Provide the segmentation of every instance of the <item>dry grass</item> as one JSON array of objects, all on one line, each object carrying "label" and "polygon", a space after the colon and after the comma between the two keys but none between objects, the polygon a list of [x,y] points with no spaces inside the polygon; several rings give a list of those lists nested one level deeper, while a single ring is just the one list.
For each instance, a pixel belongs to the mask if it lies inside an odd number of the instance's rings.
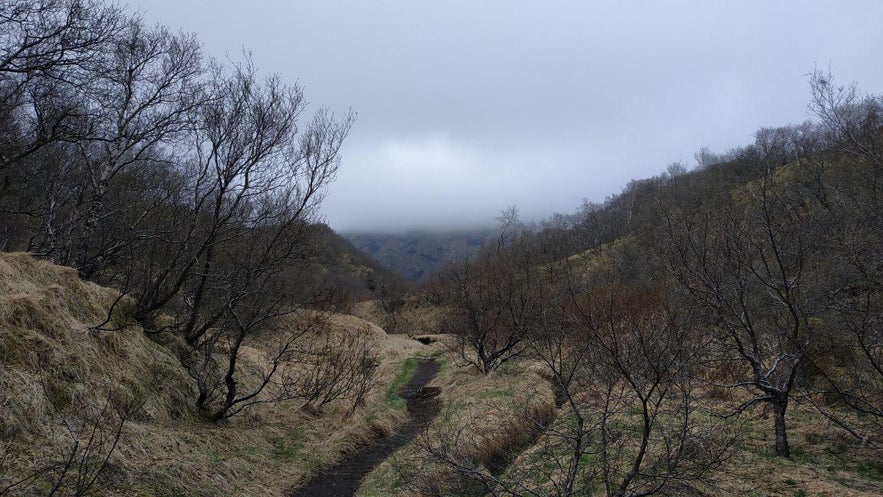
[{"label": "dry grass", "polygon": [[439,333],[441,329],[440,325],[446,312],[445,308],[427,303],[413,297],[408,299],[396,315],[394,326],[391,316],[384,311],[379,301],[375,300],[361,302],[354,305],[352,311],[354,315],[373,323],[386,330],[396,334],[404,334],[412,336]]},{"label": "dry grass", "polygon": [[44,420],[57,411],[64,413],[77,401],[86,402],[95,395],[112,396],[116,403],[145,402],[136,415],[140,420],[165,421],[178,416],[179,407],[190,395],[189,382],[177,359],[147,338],[138,327],[128,327],[116,332],[90,331],[89,325],[100,323],[106,316],[106,309],[116,296],[113,291],[80,281],[73,270],[35,261],[24,254],[2,254],[0,258],[0,337],[0,384],[7,393],[0,416],[0,432],[6,440],[42,436],[56,430]]},{"label": "dry grass", "polygon": [[822,418],[809,406],[794,403],[789,409],[788,416],[791,458],[786,460],[775,456],[773,448],[774,443],[772,413],[759,409],[743,416],[741,434],[731,459],[715,475],[712,483],[704,490],[710,495],[735,496],[760,496],[771,495],[794,496],[840,496],[867,497],[883,495],[883,459],[880,452],[858,444],[842,430]]},{"label": "dry grass", "polygon": [[[537,374],[520,365],[514,364],[486,376],[472,369],[455,366],[452,357],[445,355],[439,359],[441,366],[440,372],[430,385],[441,389],[442,411],[423,435],[402,449],[367,476],[357,496],[367,497],[420,495],[420,486],[430,486],[451,491],[457,480],[444,468],[431,462],[426,452],[427,445],[444,450],[480,465],[492,464],[530,440],[534,427],[527,419],[549,419],[554,409],[554,397],[548,383]],[[436,343],[437,350],[444,350],[442,343]]]},{"label": "dry grass", "polygon": [[[74,270],[37,261],[25,254],[0,254],[0,413],[0,487],[65,461],[72,444],[65,422],[85,444],[89,433],[89,416],[100,413],[103,406],[136,406],[123,429],[121,440],[96,488],[100,495],[246,495],[285,496],[293,486],[379,434],[388,433],[407,417],[401,407],[387,401],[387,391],[407,357],[420,355],[425,346],[403,337],[389,337],[378,327],[352,316],[328,315],[323,333],[368,333],[382,359],[376,374],[377,383],[367,395],[365,406],[347,417],[347,402],[331,402],[319,418],[302,412],[297,404],[288,403],[258,407],[221,425],[209,425],[192,416],[194,397],[191,380],[174,353],[175,340],[167,337],[165,346],[149,339],[137,325],[111,332],[90,331],[89,326],[103,321],[116,292],[80,281]],[[50,470],[26,486],[15,487],[14,495],[43,495],[58,473]],[[245,362],[258,360],[266,352],[254,347],[244,351]]]},{"label": "dry grass", "polygon": [[[252,410],[220,426],[208,425],[192,416],[194,398],[190,378],[178,362],[173,338],[161,344],[147,338],[137,325],[113,332],[92,332],[88,326],[103,321],[116,292],[80,281],[73,270],[34,260],[25,254],[0,254],[0,411],[0,481],[14,481],[64,460],[72,443],[64,420],[85,441],[88,419],[104,406],[135,406],[96,494],[121,496],[226,495],[279,496],[365,442],[392,431],[408,415],[392,393],[408,372],[403,367],[409,358],[443,353],[445,336],[432,336],[437,341],[428,347],[402,335],[386,335],[381,328],[353,316],[327,315],[325,333],[367,333],[381,358],[376,386],[369,392],[365,406],[347,418],[347,402],[330,403],[320,418],[303,412],[297,404],[279,404]],[[707,495],[744,496],[778,495],[883,496],[883,466],[879,452],[858,445],[806,406],[796,404],[788,411],[793,457],[785,461],[772,455],[772,419],[760,409],[743,416],[741,436],[732,457],[701,490]],[[526,408],[535,417],[549,416],[553,407],[553,394],[536,363],[514,363],[488,376],[455,366],[452,358],[441,355],[442,369],[431,385],[441,388],[442,411],[423,442],[446,445],[477,464],[488,464],[531,432],[524,415]],[[431,475],[437,484],[449,475],[427,461],[417,444],[409,445],[367,477],[361,496],[414,495],[398,469]],[[37,479],[29,489],[15,488],[14,495],[43,495],[55,473],[50,472]],[[265,351],[252,347],[244,356],[256,362]],[[709,392],[708,402],[732,402]]]},{"label": "dry grass", "polygon": [[[489,376],[475,374],[464,368],[455,368],[448,361],[432,385],[442,387],[443,410],[422,440],[403,449],[367,477],[358,495],[365,497],[421,495],[417,487],[428,484],[446,495],[458,495],[455,488],[459,479],[448,469],[429,462],[421,444],[431,443],[466,461],[484,465],[501,453],[510,450],[512,437],[530,430],[524,423],[524,406],[532,404],[535,416],[551,408],[552,394],[541,379],[545,372],[539,364],[523,361]],[[761,409],[747,413],[737,421],[738,439],[729,459],[709,476],[707,481],[685,486],[672,486],[665,495],[684,495],[731,496],[843,496],[866,497],[883,495],[883,462],[880,452],[858,444],[835,426],[821,418],[810,406],[794,404],[788,413],[792,458],[786,461],[773,455],[772,415]],[[523,451],[515,465],[529,474],[531,465],[551,463],[534,458],[547,458],[557,443],[547,441],[541,436],[532,447]],[[714,407],[722,402],[713,396],[702,399]],[[549,474],[547,468],[538,474]]]}]

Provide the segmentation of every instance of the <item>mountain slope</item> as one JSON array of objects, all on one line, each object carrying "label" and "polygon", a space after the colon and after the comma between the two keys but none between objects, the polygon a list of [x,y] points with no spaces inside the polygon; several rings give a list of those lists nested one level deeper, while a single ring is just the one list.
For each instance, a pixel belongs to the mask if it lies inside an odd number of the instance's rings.
[{"label": "mountain slope", "polygon": [[[347,402],[328,403],[321,416],[298,409],[298,402],[261,406],[221,424],[206,423],[195,416],[193,380],[177,356],[186,350],[180,340],[164,333],[154,340],[139,327],[115,316],[104,331],[90,329],[104,320],[118,292],[79,280],[75,270],[40,261],[22,253],[0,253],[0,484],[0,495],[43,496],[60,483],[59,495],[159,496],[164,495],[247,495],[288,496],[291,487],[354,448],[387,432],[407,418],[404,408],[387,392],[402,368],[402,362],[423,345],[403,337],[388,336],[377,327],[352,316],[328,315],[324,332],[368,335],[380,356],[374,384],[362,407],[352,413]],[[242,354],[243,384],[254,382],[261,348],[249,346]]]},{"label": "mountain slope", "polygon": [[411,232],[400,234],[368,233],[352,233],[343,235],[357,248],[364,253],[369,255],[386,267],[410,281],[423,281],[442,267],[449,260],[472,256],[486,242],[497,235],[497,230],[487,230],[457,231],[447,233]]}]

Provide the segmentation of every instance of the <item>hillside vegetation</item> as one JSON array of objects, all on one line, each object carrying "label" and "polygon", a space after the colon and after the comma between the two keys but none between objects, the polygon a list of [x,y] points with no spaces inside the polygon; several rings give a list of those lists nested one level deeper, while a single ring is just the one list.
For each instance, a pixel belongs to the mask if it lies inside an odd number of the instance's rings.
[{"label": "hillside vegetation", "polygon": [[503,214],[503,235],[471,259],[451,266],[424,289],[423,301],[437,303],[441,331],[449,336],[449,349],[459,363],[489,378],[518,375],[538,367],[554,390],[557,409],[548,418],[522,413],[520,423],[508,421],[497,426],[533,426],[537,437],[526,446],[512,444],[502,469],[472,454],[486,444],[486,435],[470,432],[470,422],[454,422],[433,440],[425,439],[413,457],[435,465],[443,481],[407,478],[394,490],[405,495],[795,495],[877,495],[883,492],[883,428],[883,208],[883,127],[880,97],[862,95],[853,87],[836,86],[831,75],[817,72],[810,77],[811,103],[817,122],[758,131],[755,143],[720,155],[698,153],[699,167],[691,172],[677,163],[655,178],[630,182],[621,193],[572,215],[554,217],[535,230],[520,225],[514,211]]},{"label": "hillside vegetation", "polygon": [[[381,329],[351,316],[329,315],[325,323],[325,333],[366,336],[381,358],[374,381],[364,400],[364,407],[353,413],[346,399],[330,402],[319,416],[290,405],[268,408],[239,417],[221,426],[207,425],[195,415],[192,380],[176,355],[184,348],[172,335],[152,341],[136,323],[109,332],[89,328],[103,321],[118,292],[79,280],[74,270],[37,261],[25,254],[0,254],[0,338],[0,384],[4,392],[0,414],[0,495],[45,495],[58,485],[57,495],[285,495],[295,484],[341,457],[342,453],[391,430],[406,417],[401,405],[388,392],[405,360],[422,347],[417,341],[387,336]],[[246,371],[260,364],[260,347],[243,351]]]},{"label": "hillside vegetation", "polygon": [[[0,380],[7,395],[3,398],[3,482],[8,495],[45,495],[58,480],[72,453],[73,462],[60,487],[60,494],[76,494],[78,486],[99,495],[285,495],[293,486],[361,444],[389,431],[406,416],[393,391],[408,357],[443,352],[442,371],[432,385],[441,389],[443,410],[426,434],[368,476],[359,495],[469,494],[502,477],[524,478],[525,464],[552,463],[563,439],[543,425],[566,422],[567,411],[553,393],[554,377],[546,364],[521,357],[487,375],[463,366],[455,343],[443,344],[451,337],[435,336],[440,342],[428,347],[403,337],[391,336],[354,317],[332,316],[327,324],[339,333],[361,333],[371,336],[381,359],[376,382],[361,409],[351,416],[346,401],[334,401],[320,417],[292,407],[272,407],[238,417],[221,426],[207,425],[194,414],[191,380],[177,358],[180,343],[150,340],[136,324],[111,333],[89,330],[90,323],[103,320],[117,292],[80,281],[73,270],[37,261],[24,254],[1,254],[3,329],[4,344]],[[854,442],[848,433],[822,418],[810,405],[800,404],[792,415],[796,423],[794,456],[784,464],[771,453],[764,412],[744,418],[730,429],[738,431],[732,455],[692,491],[714,495],[877,495],[883,482],[874,447]],[[500,475],[479,483],[436,457],[458,453],[458,460]],[[701,394],[712,407],[728,397],[710,390]],[[538,484],[551,479],[554,470],[523,481]],[[261,353],[252,348],[243,357]]]},{"label": "hillside vegetation", "polygon": [[[684,495],[883,495],[883,98],[836,84],[832,76],[815,70],[809,79],[812,122],[757,131],[754,143],[719,155],[700,150],[694,171],[673,163],[660,176],[631,182],[608,200],[527,228],[510,208],[493,238],[476,233],[433,240],[423,237],[365,241],[370,250],[407,254],[393,264],[422,284],[408,285],[321,224],[320,205],[339,168],[342,147],[356,116],[309,108],[302,88],[259,73],[248,55],[222,62],[208,59],[195,37],[156,26],[101,0],[10,0],[0,7],[0,495],[86,496],[283,495],[406,422],[410,414],[399,390],[423,361],[437,377],[418,393],[437,414],[406,424],[423,432],[364,479],[360,495],[538,497]],[[430,278],[427,273],[453,252],[472,255],[449,262]]]}]

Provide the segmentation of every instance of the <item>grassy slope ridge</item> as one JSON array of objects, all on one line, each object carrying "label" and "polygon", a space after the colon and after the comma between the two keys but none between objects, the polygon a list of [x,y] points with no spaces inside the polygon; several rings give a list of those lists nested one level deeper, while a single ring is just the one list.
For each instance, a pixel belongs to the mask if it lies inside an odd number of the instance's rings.
[{"label": "grassy slope ridge", "polygon": [[[883,495],[883,462],[878,451],[858,443],[833,423],[823,418],[807,403],[795,397],[789,409],[788,419],[792,453],[790,460],[776,457],[772,449],[771,410],[762,408],[748,411],[738,419],[739,436],[728,460],[703,482],[698,482],[692,490],[695,495],[751,496],[847,496],[866,497]],[[478,440],[462,445],[461,451],[481,463],[482,459],[475,451],[481,447],[481,442],[506,426],[506,416],[515,417],[519,412],[500,398],[496,399],[492,384],[503,386],[517,384],[530,368],[515,360],[505,373],[498,372],[487,378],[469,375],[465,370],[443,370],[433,384],[442,386],[445,413],[435,421],[429,432],[437,439],[459,440],[465,427],[474,432],[462,438]],[[645,249],[655,215],[649,210],[637,213],[630,224],[611,221],[626,217],[624,207],[615,198],[598,216],[602,225],[611,224],[619,228],[601,232],[602,249],[575,253],[567,259],[583,269],[585,277],[610,265],[610,257],[624,258],[626,253],[637,253]],[[725,181],[717,181],[727,175],[732,164],[724,164],[701,171],[694,171],[674,182],[646,182],[648,198],[672,196],[678,206],[685,207],[706,195],[717,198],[737,197],[759,183],[754,174],[744,174]],[[402,461],[389,460],[367,478],[360,495],[370,497],[391,495],[418,496],[407,477],[410,466],[422,467],[418,474],[439,472],[438,483],[442,485],[446,478],[440,470],[416,461],[426,458],[417,443],[403,449]],[[726,407],[746,399],[720,398],[721,392],[708,392],[699,400],[714,412],[726,412]],[[796,166],[791,163],[776,170],[775,177],[782,181],[792,180]],[[533,447],[521,453],[513,466],[530,465]],[[455,406],[466,404],[481,406],[472,411],[481,417],[460,414]],[[362,316],[371,317],[374,310],[366,306],[357,310]],[[681,495],[683,488],[674,487],[663,495]],[[849,174],[838,167],[828,174]],[[541,436],[535,446],[541,446],[545,439]],[[468,490],[449,495],[469,495]],[[446,377],[459,379],[446,382]],[[502,412],[504,417],[492,419]],[[719,190],[713,196],[709,190]],[[483,425],[479,421],[492,421]]]},{"label": "grassy slope ridge", "polygon": [[320,275],[336,288],[349,291],[353,297],[360,298],[370,296],[378,281],[393,282],[402,278],[371,257],[357,248],[346,238],[338,234],[326,225],[316,223],[313,227],[317,248],[317,269],[316,274]]},{"label": "grassy slope ridge", "polygon": [[505,367],[489,375],[480,374],[472,368],[458,366],[454,356],[444,353],[439,360],[441,367],[438,375],[429,385],[441,388],[442,411],[423,434],[383,463],[366,477],[357,495],[363,497],[415,496],[423,492],[442,492],[446,495],[469,495],[468,490],[458,478],[447,469],[429,461],[424,451],[427,444],[452,450],[464,458],[484,467],[522,449],[522,444],[529,443],[533,428],[527,419],[550,419],[554,410],[554,396],[550,385],[527,360]]},{"label": "grassy slope ridge", "polygon": [[[398,404],[387,399],[387,390],[407,358],[419,352],[420,344],[402,337],[388,336],[380,329],[352,316],[332,316],[329,321],[334,332],[370,333],[382,357],[376,385],[369,395],[365,406],[346,418],[347,405],[328,405],[322,417],[307,416],[294,403],[257,408],[220,426],[208,425],[192,416],[193,393],[189,376],[176,357],[173,338],[162,345],[148,338],[138,326],[129,326],[117,331],[90,331],[89,326],[102,322],[116,292],[79,280],[74,270],[35,260],[25,254],[0,254],[0,392],[0,492],[11,483],[30,477],[35,477],[7,491],[14,495],[43,495],[57,480],[59,472],[72,450],[74,437],[80,442],[74,467],[65,480],[62,494],[73,493],[79,469],[93,470],[111,445],[119,412],[131,411],[122,429],[119,444],[92,490],[101,495],[285,495],[292,486],[340,457],[355,446],[392,429],[407,416]],[[95,419],[100,421],[93,453],[83,465],[77,466],[92,433]],[[242,355],[260,354],[256,349]]]}]

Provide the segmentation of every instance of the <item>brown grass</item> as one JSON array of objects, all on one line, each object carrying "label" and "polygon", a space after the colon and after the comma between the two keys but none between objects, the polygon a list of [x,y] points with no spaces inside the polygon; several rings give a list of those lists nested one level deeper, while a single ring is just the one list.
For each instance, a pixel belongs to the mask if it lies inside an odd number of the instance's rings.
[{"label": "brown grass", "polygon": [[[427,444],[440,448],[482,465],[486,465],[515,450],[529,440],[534,428],[527,419],[549,419],[554,408],[554,397],[548,382],[522,365],[513,364],[488,375],[482,374],[471,368],[457,367],[453,358],[446,354],[439,359],[441,366],[440,372],[430,385],[441,389],[442,411],[423,435],[397,453],[367,476],[357,496],[367,497],[420,495],[420,487],[427,486],[451,491],[457,479],[444,468],[428,460],[426,449]],[[440,351],[445,349],[440,342],[434,345]]]},{"label": "brown grass", "polygon": [[[121,441],[96,489],[99,495],[244,495],[283,496],[296,484],[381,433],[389,433],[407,414],[386,400],[386,391],[408,356],[421,355],[422,344],[402,337],[388,337],[380,328],[352,316],[328,315],[323,333],[369,333],[381,357],[376,386],[367,394],[366,405],[347,417],[347,402],[331,402],[320,417],[308,415],[297,404],[285,403],[255,408],[221,425],[209,425],[192,416],[194,397],[190,378],[172,351],[177,341],[166,336],[165,346],[148,338],[137,325],[112,332],[90,331],[89,326],[102,322],[117,292],[80,281],[74,270],[37,261],[25,254],[0,254],[0,403],[0,487],[64,461],[72,442],[64,423],[73,428],[83,445],[88,435],[88,415],[97,413],[109,402],[114,407],[133,405],[137,407],[123,428]],[[50,471],[27,486],[16,487],[15,495],[43,495],[58,473]],[[264,351],[252,347],[243,353],[246,362],[259,360]]]},{"label": "brown grass", "polygon": [[[407,358],[443,353],[445,336],[434,336],[437,342],[427,347],[403,335],[387,335],[379,327],[352,316],[327,315],[328,333],[368,333],[381,359],[375,387],[369,392],[366,405],[347,418],[347,402],[331,403],[320,418],[302,412],[297,404],[279,404],[252,410],[222,425],[209,425],[193,417],[192,382],[177,360],[173,337],[157,344],[135,325],[115,332],[93,332],[88,327],[103,320],[116,292],[80,281],[73,270],[34,260],[25,254],[0,254],[0,481],[13,481],[63,460],[71,446],[64,420],[82,436],[87,418],[107,404],[136,406],[96,493],[114,496],[230,495],[283,496],[294,486],[379,434],[388,433],[407,416],[400,403],[390,402],[389,391]],[[880,453],[856,443],[805,405],[794,404],[788,412],[793,457],[786,461],[772,455],[772,420],[762,408],[743,415],[741,436],[731,459],[699,490],[706,495],[743,496],[781,495],[883,496],[883,465]],[[541,367],[529,362],[514,363],[488,376],[455,365],[453,358],[441,354],[442,369],[431,386],[441,387],[442,410],[423,442],[454,442],[453,449],[483,465],[512,448],[531,428],[525,424],[525,408],[537,418],[550,415],[554,399]],[[411,444],[368,476],[360,496],[414,495],[398,469],[429,475],[443,486],[447,473],[427,462],[417,444]],[[27,489],[16,488],[14,495],[42,495],[53,478],[50,472]],[[707,392],[710,404],[733,404],[732,393]],[[244,356],[257,363],[264,351],[251,347]]]},{"label": "brown grass", "polygon": [[742,416],[741,435],[732,457],[715,475],[712,483],[705,490],[709,495],[740,496],[758,496],[773,495],[842,496],[867,497],[883,495],[883,459],[880,452],[857,443],[842,430],[822,418],[809,406],[792,403],[788,413],[789,435],[792,457],[786,460],[775,456],[773,448],[772,414],[761,408]]},{"label": "brown grass", "polygon": [[[417,298],[411,296],[396,314],[395,334],[404,334],[412,336],[439,333],[441,329],[440,325],[446,311],[443,307],[437,306],[424,302]],[[383,309],[379,301],[373,300],[358,303],[353,306],[352,313],[360,318],[373,323],[387,331],[392,330],[392,319]]]},{"label": "brown grass", "polygon": [[[511,449],[511,439],[530,430],[524,423],[524,405],[533,406],[535,415],[551,408],[552,396],[541,378],[546,374],[541,365],[527,361],[516,363],[490,376],[483,376],[445,361],[445,366],[432,385],[442,387],[443,410],[421,442],[413,443],[379,466],[366,480],[358,495],[367,497],[420,495],[419,485],[433,486],[435,491],[451,491],[458,479],[450,470],[428,461],[420,443],[435,443],[466,460],[485,464],[501,453]],[[819,416],[810,406],[794,403],[789,411],[789,433],[793,456],[787,460],[774,456],[771,414],[760,409],[746,413],[737,422],[738,439],[729,459],[704,482],[670,487],[667,495],[748,496],[840,496],[867,497],[883,495],[883,460],[879,451],[857,443],[844,432]],[[532,461],[531,457],[555,448],[541,436],[534,446],[523,450],[516,465],[527,471],[532,464],[546,464],[542,461]],[[711,407],[722,409],[734,401],[728,397],[725,404],[713,396],[703,398]]]}]

